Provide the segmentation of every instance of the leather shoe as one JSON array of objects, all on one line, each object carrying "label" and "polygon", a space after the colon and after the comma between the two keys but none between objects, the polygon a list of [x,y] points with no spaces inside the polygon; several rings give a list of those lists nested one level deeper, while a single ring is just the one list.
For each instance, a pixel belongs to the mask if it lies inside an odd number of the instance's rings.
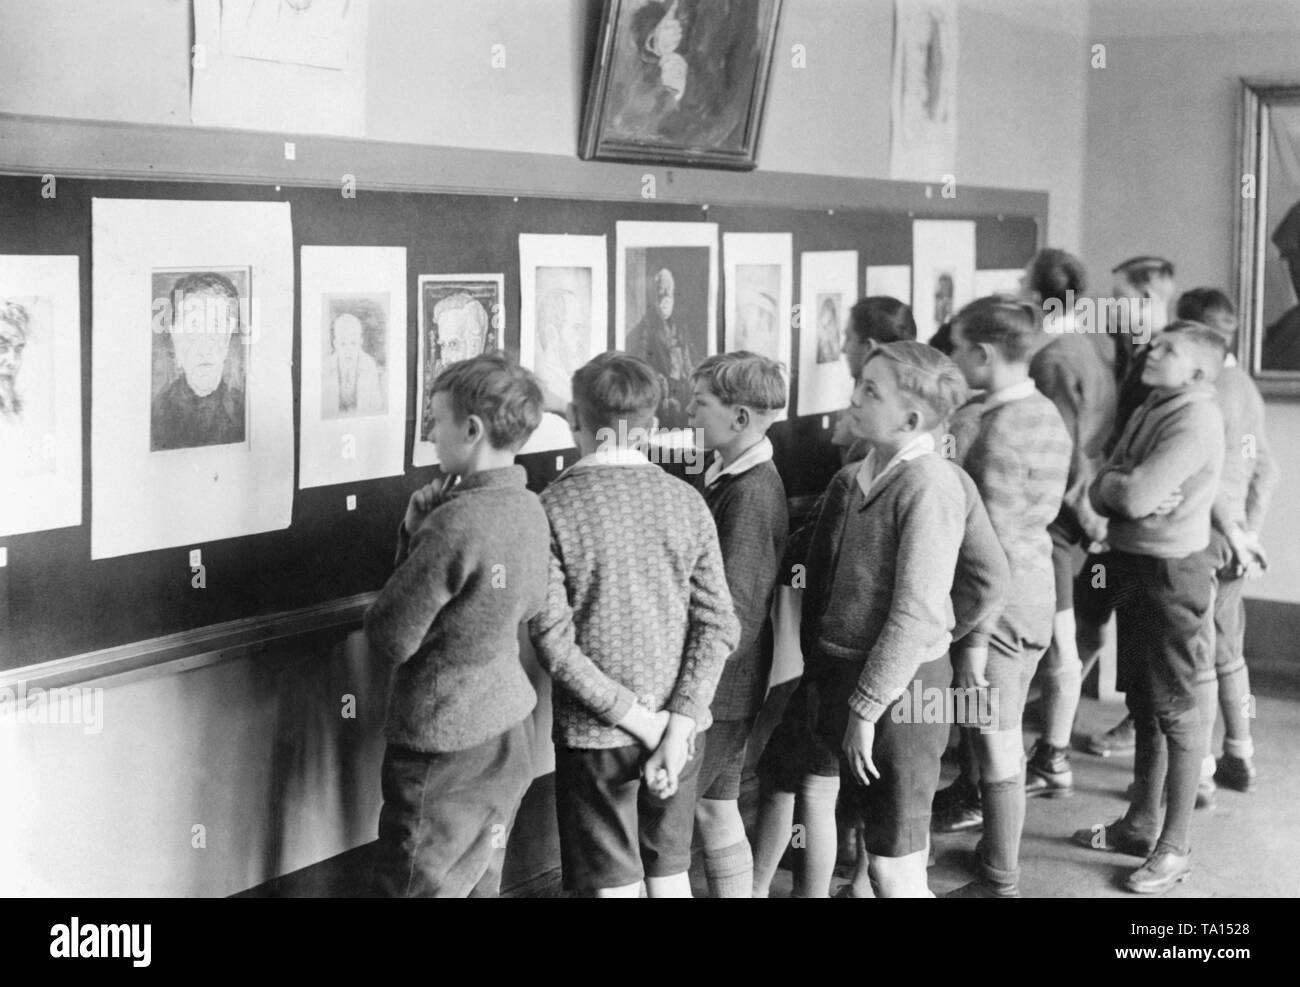
[{"label": "leather shoe", "polygon": [[1155,841],[1134,831],[1130,825],[1122,818],[1112,823],[1104,825],[1099,824],[1089,828],[1076,831],[1071,838],[1076,845],[1105,852],[1115,852],[1137,857],[1146,858],[1152,854]]},{"label": "leather shoe", "polygon": [[1251,759],[1226,754],[1218,760],[1214,778],[1217,782],[1227,788],[1244,793],[1249,792],[1254,786],[1256,771]]},{"label": "leather shoe", "polygon": [[1066,748],[1054,747],[1040,740],[1035,746],[1026,764],[1025,794],[1029,797],[1039,796],[1048,798],[1065,797],[1073,795],[1073,778]]},{"label": "leather shoe", "polygon": [[1190,853],[1179,854],[1169,850],[1161,850],[1152,854],[1141,867],[1128,876],[1125,886],[1132,892],[1142,894],[1157,894],[1165,892],[1187,878],[1191,871]]},{"label": "leather shoe", "polygon": [[1087,752],[1104,757],[1124,755],[1134,753],[1136,744],[1136,730],[1132,717],[1126,716],[1122,721],[1106,732],[1090,736],[1083,745]]}]

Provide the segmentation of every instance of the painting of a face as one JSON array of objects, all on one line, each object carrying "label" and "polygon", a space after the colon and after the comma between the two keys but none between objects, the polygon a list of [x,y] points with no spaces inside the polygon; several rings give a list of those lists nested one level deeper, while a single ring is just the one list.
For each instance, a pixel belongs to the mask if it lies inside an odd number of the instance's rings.
[{"label": "painting of a face", "polygon": [[[17,409],[16,392],[16,382],[22,366],[23,354],[26,344],[26,331],[18,323],[18,315],[12,320],[0,317],[0,413],[12,413]],[[22,319],[25,323],[25,309]]]},{"label": "painting of a face", "polygon": [[377,292],[368,294],[326,295],[321,303],[325,318],[322,334],[324,345],[322,369],[322,418],[357,417],[386,414],[388,409],[388,327],[391,295]]},{"label": "painting of a face", "polygon": [[248,268],[176,271],[155,271],[152,278],[154,299],[151,448],[152,452],[246,441],[244,388],[249,353],[247,323],[251,307]]}]

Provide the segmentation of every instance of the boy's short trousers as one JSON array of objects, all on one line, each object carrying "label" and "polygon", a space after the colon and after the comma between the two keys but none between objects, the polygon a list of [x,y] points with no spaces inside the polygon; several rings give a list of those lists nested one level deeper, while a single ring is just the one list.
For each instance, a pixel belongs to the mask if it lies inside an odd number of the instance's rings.
[{"label": "boy's short trousers", "polygon": [[798,793],[803,776],[811,774],[827,777],[838,777],[840,773],[838,742],[834,748],[827,747],[813,728],[816,710],[811,708],[815,703],[816,689],[809,690],[808,678],[806,674],[790,695],[780,722],[770,737],[757,765],[757,774],[764,785],[775,790]]},{"label": "boy's short trousers", "polygon": [[735,800],[739,798],[743,770],[745,765],[747,744],[754,720],[715,720],[707,731],[707,738],[697,787],[700,797],[718,800]]},{"label": "boy's short trousers", "polygon": [[696,751],[679,776],[677,793],[665,801],[654,797],[641,782],[641,769],[650,752],[638,745],[608,749],[586,750],[556,746],[556,803],[564,889],[579,892],[626,886],[648,877],[669,877],[689,870],[698,777],[707,746],[707,733],[696,737]]},{"label": "boy's short trousers", "polygon": [[1165,559],[1113,551],[1089,557],[1089,565],[1104,565],[1105,586],[1095,588],[1089,582],[1090,608],[1100,606],[1114,610],[1117,620],[1117,688],[1126,693],[1130,709],[1177,713],[1195,707],[1195,684],[1214,660],[1206,628],[1213,592],[1212,578],[1214,565],[1208,552],[1201,551],[1179,559]]},{"label": "boy's short trousers", "polygon": [[989,647],[985,675],[989,688],[988,697],[980,707],[981,714],[987,713],[993,722],[988,724],[990,732],[1020,728],[1030,684],[1046,649],[1045,645],[1020,639],[1018,648],[1013,654],[1000,642],[992,642]]},{"label": "boy's short trousers", "polygon": [[519,805],[532,779],[533,720],[530,716],[498,737],[463,751],[426,754],[391,745],[387,746],[381,773],[383,801],[379,822],[379,842],[374,866],[373,883],[376,894],[391,897],[493,897],[498,895],[507,837]]},{"label": "boy's short trousers", "polygon": [[[943,716],[936,722],[916,722],[914,692],[921,689],[922,704],[930,689],[946,690],[952,682],[952,666],[947,654],[920,666],[912,683],[899,699],[890,705],[876,722],[873,761],[881,776],[866,787],[859,785],[845,767],[840,797],[851,800],[863,825],[863,845],[869,854],[886,857],[902,857],[928,848],[932,802],[939,783],[941,757],[947,745],[952,724]],[[838,750],[849,721],[849,700],[861,671],[860,662],[829,662],[819,682],[821,709],[818,725],[823,742],[829,746],[834,741]]]},{"label": "boy's short trousers", "polygon": [[1243,596],[1244,577],[1235,570],[1233,553],[1225,536],[1216,528],[1213,532],[1209,550],[1210,564],[1215,571],[1212,637],[1216,677],[1229,675],[1245,667],[1244,648],[1245,613]]},{"label": "boy's short trousers", "polygon": [[1083,547],[1074,533],[1058,522],[1055,522],[1047,527],[1052,541],[1052,561],[1056,600],[1056,613],[1073,609],[1075,600],[1074,581],[1086,554]]}]

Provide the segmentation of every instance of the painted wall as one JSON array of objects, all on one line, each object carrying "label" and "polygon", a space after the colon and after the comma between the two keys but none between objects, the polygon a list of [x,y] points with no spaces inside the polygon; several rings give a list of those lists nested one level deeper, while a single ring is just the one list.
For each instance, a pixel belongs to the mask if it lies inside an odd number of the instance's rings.
[{"label": "painted wall", "polygon": [[[1103,278],[1116,261],[1138,254],[1157,253],[1175,261],[1180,286],[1216,285],[1231,291],[1234,266],[1235,204],[1241,188],[1236,133],[1240,76],[1300,79],[1300,4],[1287,0],[1093,0],[1091,37],[1106,46],[1106,68],[1088,70],[1086,163],[1083,191],[1083,255],[1089,269]],[[1274,565],[1269,575],[1248,587],[1250,597],[1300,603],[1300,515],[1292,508],[1300,491],[1300,401],[1269,401],[1267,435],[1281,470],[1279,489],[1263,535]]]},{"label": "painted wall", "polygon": [[[574,156],[578,144],[588,53],[600,20],[600,0],[372,0],[368,42],[367,137],[382,140]],[[1087,8],[1076,0],[960,0],[958,179],[959,183],[1047,191],[1052,194],[1049,240],[1067,247],[1079,245]],[[80,0],[0,0],[0,112],[188,126],[192,18],[189,0],[124,0],[92,5]],[[759,159],[762,169],[887,179],[889,156],[889,90],[893,24],[893,0],[785,0]],[[492,47],[505,45],[505,68],[493,68]],[[804,45],[806,67],[792,67],[791,50]]]}]

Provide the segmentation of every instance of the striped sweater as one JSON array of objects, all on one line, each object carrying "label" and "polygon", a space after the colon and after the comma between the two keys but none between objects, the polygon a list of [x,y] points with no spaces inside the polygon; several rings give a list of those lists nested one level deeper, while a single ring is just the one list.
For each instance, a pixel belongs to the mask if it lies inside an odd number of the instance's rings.
[{"label": "striped sweater", "polygon": [[554,680],[554,738],[557,744],[576,749],[607,749],[632,745],[631,736],[615,726],[637,700],[653,711],[666,710],[692,717],[701,732],[712,723],[709,707],[726,660],[739,642],[740,634],[727,583],[714,521],[699,491],[643,460],[634,465],[603,462],[590,456],[556,478],[540,496],[552,528],[550,569],[545,608],[528,626],[539,660]]},{"label": "striped sweater", "polygon": [[1064,422],[1054,403],[1036,390],[1031,379],[1021,386],[971,400],[952,417],[951,430],[956,446],[956,459],[974,480],[1009,565],[1011,579],[1006,603],[991,642],[1007,653],[1016,654],[1024,641],[1045,647],[1050,642],[1055,604],[1052,546],[1048,528],[1061,509],[1072,457],[1072,443]]}]

